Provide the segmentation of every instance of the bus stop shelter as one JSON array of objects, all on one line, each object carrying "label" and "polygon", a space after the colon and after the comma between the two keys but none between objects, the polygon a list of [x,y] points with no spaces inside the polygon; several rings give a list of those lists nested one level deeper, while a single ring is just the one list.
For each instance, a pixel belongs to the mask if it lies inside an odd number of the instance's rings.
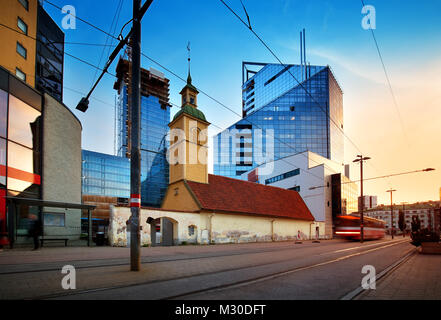
[{"label": "bus stop shelter", "polygon": [[[87,211],[88,226],[87,239],[87,245],[90,246],[92,241],[92,212],[97,206],[74,203],[69,203],[26,198],[14,197],[9,196],[5,198],[8,204],[7,219],[8,237],[10,246],[12,249],[17,238],[17,231],[18,213],[22,207],[30,208],[30,207],[34,208],[35,214],[37,215],[42,227],[42,236],[46,235],[45,234],[44,216],[43,215],[52,208],[65,209],[66,211],[69,209],[73,209],[82,210],[79,219],[79,224],[81,227],[81,216],[83,211]],[[81,235],[81,230],[79,234]]]}]

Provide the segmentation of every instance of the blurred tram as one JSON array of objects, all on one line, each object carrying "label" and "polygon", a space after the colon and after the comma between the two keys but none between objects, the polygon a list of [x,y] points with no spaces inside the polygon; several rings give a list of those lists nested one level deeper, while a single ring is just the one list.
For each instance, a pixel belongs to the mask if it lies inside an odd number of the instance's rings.
[{"label": "blurred tram", "polygon": [[[350,240],[360,240],[361,236],[360,227],[360,217],[357,215],[349,215],[345,216],[338,216],[335,220],[335,234],[337,237],[344,238]],[[385,237],[385,221],[364,216],[364,240],[372,240],[381,239]]]}]

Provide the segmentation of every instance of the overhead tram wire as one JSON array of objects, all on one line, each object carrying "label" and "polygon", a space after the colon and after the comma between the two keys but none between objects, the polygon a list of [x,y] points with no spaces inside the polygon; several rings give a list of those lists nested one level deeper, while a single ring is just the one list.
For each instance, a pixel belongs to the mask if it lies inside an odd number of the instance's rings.
[{"label": "overhead tram wire", "polygon": [[[330,121],[336,126],[339,131],[341,131],[345,138],[362,154],[364,154],[359,147],[355,143],[352,139],[351,140],[344,131],[321,106],[314,98],[311,94],[299,80],[293,75],[289,69],[287,69],[288,72],[293,78],[300,86],[311,98],[317,105]],[[231,7],[226,4],[224,0],[219,1],[238,19],[242,22],[243,25],[247,27],[264,46],[276,59],[282,66],[287,67],[275,53],[266,43],[254,30],[251,25],[246,23]],[[378,169],[373,166],[373,164],[369,163],[378,173]],[[246,13],[248,18],[248,13],[244,7]],[[248,20],[249,22],[249,17]]]},{"label": "overhead tram wire", "polygon": [[[75,59],[96,69],[103,71],[104,70],[91,63],[83,59],[76,56],[65,51],[63,53],[72,58]],[[21,35],[29,38],[35,41],[37,41],[43,44],[45,44],[44,42],[34,37],[25,34],[20,31],[14,29],[2,23],[0,23],[0,26],[8,29],[17,33],[21,34]],[[116,77],[116,75],[109,72],[105,72],[108,74],[114,77]]]},{"label": "overhead tram wire", "polygon": [[[241,115],[226,105],[199,88],[197,88],[201,93],[209,98],[226,109],[235,114],[243,120],[261,129],[259,126],[247,119],[242,119]],[[171,70],[167,68],[158,62],[141,52],[142,55],[176,77],[186,83],[186,80]],[[100,28],[85,20],[75,15],[71,14],[74,17],[90,26],[99,31],[117,40],[121,40]],[[301,153],[302,155],[306,157],[305,153],[299,151],[294,148],[273,135],[273,138],[279,141],[293,150],[297,153]],[[298,167],[294,166],[295,168],[304,171],[304,172],[314,176],[319,179],[322,179],[315,175],[310,172]],[[103,70],[96,66],[80,59],[83,62],[97,69]],[[61,10],[61,8],[50,2],[46,0],[46,2],[55,7]],[[279,160],[283,160],[284,162],[288,163],[283,157],[278,159],[274,159],[273,161]],[[313,159],[310,159],[319,165],[324,164],[318,162]],[[107,71],[105,72],[115,77],[117,76]],[[293,165],[292,162],[288,164]],[[92,43],[88,45],[93,45]],[[78,59],[80,58],[74,57]],[[305,152],[308,150],[304,150]]]},{"label": "overhead tram wire", "polygon": [[[315,99],[307,89],[292,73],[288,68],[287,71],[305,92],[317,105],[325,114],[334,125],[336,126],[358,151],[362,153],[360,149],[345,133],[342,129],[322,107],[319,102]],[[251,26],[246,23],[233,9],[226,4],[224,0],[218,0],[223,4],[246,26],[256,37],[265,47],[276,59],[283,67],[287,68],[289,65],[284,64],[281,60],[275,53],[266,43],[254,30]]]},{"label": "overhead tram wire", "polygon": [[[199,88],[197,88],[200,92],[209,98],[236,115],[242,119],[241,115],[215,98],[211,96]],[[181,77],[174,72],[159,63],[141,52],[143,56],[158,65],[165,70],[169,72],[184,82],[187,81]],[[71,15],[74,17],[94,28],[99,31],[104,33],[115,39],[120,40],[120,39],[106,32],[100,28],[85,20],[77,16]],[[293,150],[297,153],[300,152],[294,148],[281,140],[274,136],[272,137]],[[245,121],[261,129],[259,126],[253,123],[247,119],[243,119]],[[48,3],[61,10],[61,8],[48,1],[45,1]],[[318,162],[313,159],[310,159],[319,165],[323,164]],[[295,167],[297,168],[302,170],[301,168]],[[310,174],[312,173],[305,171]],[[313,175],[318,178],[320,177]],[[128,24],[126,23],[124,26]],[[305,157],[304,153],[302,153]]]},{"label": "overhead tram wire", "polygon": [[[93,28],[117,40],[119,40],[113,35],[85,20],[69,12],[69,15],[76,19],[77,19],[88,25]],[[64,10],[59,6],[47,0],[44,0],[44,3],[46,3],[60,10],[60,11]]]},{"label": "overhead tram wire", "polygon": [[[119,0],[110,28],[109,33],[110,33],[114,34],[118,23],[121,10],[122,6],[123,0]],[[106,50],[106,45],[105,47],[104,45],[99,59],[98,66],[100,66],[105,52]],[[96,78],[98,71],[99,70],[96,70],[93,78],[92,85],[92,87],[95,82]],[[109,40],[109,36],[106,36],[106,39],[105,44],[107,45]],[[108,47],[107,54],[108,57],[110,52],[111,47]],[[113,42],[114,40],[115,39],[111,38],[112,39],[110,43],[111,46],[113,46]]]},{"label": "overhead tram wire", "polygon": [[[382,54],[377,40],[373,29],[371,28],[370,28],[373,39],[379,56],[384,73],[387,81],[389,90],[391,94],[393,101],[395,107],[399,118],[402,130],[407,143],[408,147],[410,147],[410,143],[406,132],[404,122],[401,115],[396,97],[393,88],[391,84],[390,78],[388,74]],[[365,7],[365,3],[364,0],[361,0],[362,6]]]}]

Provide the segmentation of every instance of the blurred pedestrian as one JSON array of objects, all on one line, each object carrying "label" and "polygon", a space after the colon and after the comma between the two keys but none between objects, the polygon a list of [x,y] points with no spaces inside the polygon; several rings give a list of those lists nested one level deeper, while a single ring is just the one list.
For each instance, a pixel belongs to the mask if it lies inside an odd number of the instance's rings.
[{"label": "blurred pedestrian", "polygon": [[33,238],[34,245],[34,249],[32,250],[38,250],[40,246],[39,243],[39,236],[40,238],[42,228],[41,227],[41,222],[35,214],[30,214],[32,215],[29,215],[30,222],[29,229],[29,236]]}]

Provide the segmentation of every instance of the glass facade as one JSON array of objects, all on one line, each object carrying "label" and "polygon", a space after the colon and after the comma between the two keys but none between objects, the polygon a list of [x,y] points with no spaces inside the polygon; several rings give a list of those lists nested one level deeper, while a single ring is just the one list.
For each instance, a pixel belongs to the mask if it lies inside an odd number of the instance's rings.
[{"label": "glass facade", "polygon": [[[169,168],[166,155],[169,144],[168,137],[170,117],[170,111],[169,107],[163,108],[158,98],[152,95],[148,96],[141,96],[141,199],[142,205],[146,206],[159,207],[167,189],[169,180]],[[118,97],[117,106],[117,154],[124,158],[130,150],[128,150],[128,105],[127,86],[123,84]]]},{"label": "glass facade", "polygon": [[64,34],[61,30],[44,9],[38,4],[37,42],[36,43],[36,83],[35,85],[38,90],[47,93],[59,101],[62,101],[63,95],[63,75],[64,53]]},{"label": "glass facade", "polygon": [[[0,89],[0,206],[0,233],[3,234],[6,227],[6,202],[4,196],[14,196],[24,198],[32,198],[39,199],[41,196],[41,161],[40,157],[41,145],[41,111],[28,104],[14,96]],[[38,207],[26,206],[21,206],[17,214],[17,234],[27,234],[28,223],[33,215],[37,216],[39,213]]]},{"label": "glass facade", "polygon": [[105,154],[84,150],[82,150],[82,194],[122,198],[130,198],[130,160],[126,158]]},{"label": "glass facade", "polygon": [[332,208],[333,218],[339,215],[348,215],[352,213],[358,212],[358,188],[356,184],[348,179],[347,177],[341,174],[335,174],[331,176],[332,192]]},{"label": "glass facade", "polygon": [[229,128],[214,137],[214,174],[240,179],[240,175],[263,163],[267,162],[309,150],[329,159],[342,163],[344,162],[343,133],[331,122],[329,115],[338,126],[343,127],[343,117],[342,92],[329,67],[312,66],[308,68],[308,77],[300,86],[292,76],[301,79],[301,67],[297,65],[292,65],[285,67],[269,63],[243,85],[244,118]]}]

